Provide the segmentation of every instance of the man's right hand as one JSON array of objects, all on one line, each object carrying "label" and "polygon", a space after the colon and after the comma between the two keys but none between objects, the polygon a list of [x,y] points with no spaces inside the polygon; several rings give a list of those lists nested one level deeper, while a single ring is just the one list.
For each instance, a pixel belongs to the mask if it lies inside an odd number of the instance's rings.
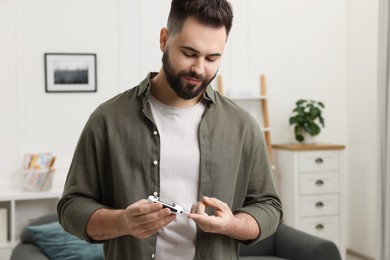
[{"label": "man's right hand", "polygon": [[87,224],[86,231],[90,238],[97,241],[102,241],[126,235],[130,235],[140,239],[146,238],[154,234],[170,223],[176,218],[176,214],[172,214],[169,208],[162,208],[162,204],[158,203],[150,203],[146,198],[129,205],[125,210],[119,210],[104,208],[96,210],[91,216]]},{"label": "man's right hand", "polygon": [[162,204],[158,203],[151,203],[147,200],[143,199],[127,207],[123,215],[127,228],[129,234],[140,239],[149,237],[157,232],[170,223],[176,218],[176,214],[171,213],[170,209],[166,208],[162,208]]}]

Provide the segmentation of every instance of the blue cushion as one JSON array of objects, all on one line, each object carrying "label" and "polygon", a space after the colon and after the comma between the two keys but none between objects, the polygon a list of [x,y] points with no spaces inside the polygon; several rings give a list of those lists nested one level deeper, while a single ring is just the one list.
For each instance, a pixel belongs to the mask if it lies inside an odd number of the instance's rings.
[{"label": "blue cushion", "polygon": [[102,244],[90,244],[83,240],[81,240],[77,237],[65,232],[61,225],[57,221],[51,223],[40,225],[32,226],[28,226],[27,229],[31,234],[35,242],[46,255],[51,259],[61,259],[63,260],[78,259],[99,260],[104,259],[103,254],[103,249]]}]

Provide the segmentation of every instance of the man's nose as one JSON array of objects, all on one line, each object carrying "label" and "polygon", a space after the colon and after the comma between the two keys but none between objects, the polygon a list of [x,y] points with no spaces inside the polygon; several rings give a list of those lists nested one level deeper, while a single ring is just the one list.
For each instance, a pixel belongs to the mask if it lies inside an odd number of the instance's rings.
[{"label": "man's nose", "polygon": [[197,75],[201,75],[204,74],[205,70],[204,67],[204,63],[203,59],[199,58],[195,60],[194,64],[192,64],[191,68],[191,72],[193,72],[197,74]]}]

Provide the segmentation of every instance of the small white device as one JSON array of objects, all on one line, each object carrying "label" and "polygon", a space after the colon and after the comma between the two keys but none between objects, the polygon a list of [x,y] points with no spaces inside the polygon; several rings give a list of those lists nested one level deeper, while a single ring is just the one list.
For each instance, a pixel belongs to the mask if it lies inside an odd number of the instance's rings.
[{"label": "small white device", "polygon": [[160,200],[158,196],[151,195],[148,197],[148,201],[152,203],[161,203],[163,206],[163,208],[168,208],[170,209],[172,213],[177,214],[183,214],[181,213],[189,214],[188,212],[184,211],[183,207],[175,203],[168,203],[161,200]]}]

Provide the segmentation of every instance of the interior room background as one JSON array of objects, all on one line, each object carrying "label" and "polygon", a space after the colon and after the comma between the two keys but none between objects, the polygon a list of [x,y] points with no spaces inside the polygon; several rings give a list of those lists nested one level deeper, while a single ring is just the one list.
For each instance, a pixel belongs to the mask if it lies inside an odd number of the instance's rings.
[{"label": "interior room background", "polygon": [[[226,47],[219,74],[223,76],[227,95],[258,95],[260,73],[267,76],[268,98],[272,143],[287,143],[294,142],[293,130],[289,127],[288,119],[296,101],[301,98],[318,100],[325,104],[325,127],[315,141],[346,145],[345,162],[347,185],[347,247],[372,257],[376,256],[378,203],[378,113],[377,102],[378,2],[370,0],[232,0],[235,14],[234,25]],[[148,72],[159,70],[161,63],[161,53],[159,49],[159,30],[166,22],[170,0],[71,0],[67,1],[49,0],[0,0],[0,190],[17,189],[20,185],[23,154],[27,152],[52,152],[58,156],[54,186],[62,187],[80,133],[91,112],[101,103],[109,98],[138,84]],[[98,89],[96,93],[45,93],[44,68],[44,55],[48,52],[83,53],[97,53],[97,79]]]}]

